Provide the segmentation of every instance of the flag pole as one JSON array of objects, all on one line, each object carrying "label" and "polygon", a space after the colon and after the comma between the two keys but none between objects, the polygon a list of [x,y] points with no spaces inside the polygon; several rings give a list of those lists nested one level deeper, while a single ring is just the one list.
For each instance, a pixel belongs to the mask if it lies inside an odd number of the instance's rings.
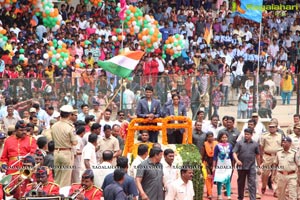
[{"label": "flag pole", "polygon": [[[124,100],[123,97],[123,91],[124,93],[123,88],[123,84],[124,86],[123,82],[124,80],[122,76],[121,81],[121,86],[120,95],[121,93],[120,97],[120,101],[119,110],[122,110],[122,105]],[[121,48],[123,54],[124,52],[124,40],[123,36],[124,26],[124,19],[122,22],[122,35]]]},{"label": "flag pole", "polygon": [[259,83],[259,78],[260,64],[261,44],[261,40],[262,24],[262,20],[260,23],[259,31],[258,52],[258,60],[257,67],[256,78],[257,76],[256,81],[256,103],[255,108],[256,106],[256,112],[258,112],[259,106],[258,107],[259,103],[259,92],[258,94],[259,90],[258,91]]}]

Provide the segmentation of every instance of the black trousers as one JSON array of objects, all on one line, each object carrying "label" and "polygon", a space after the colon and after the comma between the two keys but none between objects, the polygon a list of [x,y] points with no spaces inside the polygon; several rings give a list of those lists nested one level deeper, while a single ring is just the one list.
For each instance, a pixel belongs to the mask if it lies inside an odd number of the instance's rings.
[{"label": "black trousers", "polygon": [[176,129],[173,131],[168,132],[168,144],[182,144],[183,136],[182,131],[181,133],[180,129]]},{"label": "black trousers", "polygon": [[247,170],[237,170],[238,172],[238,177],[237,181],[238,187],[238,200],[243,200],[244,198],[244,193],[246,178],[247,176],[248,181],[249,199],[251,200],[255,200],[256,198],[256,170],[254,167],[253,169]]}]

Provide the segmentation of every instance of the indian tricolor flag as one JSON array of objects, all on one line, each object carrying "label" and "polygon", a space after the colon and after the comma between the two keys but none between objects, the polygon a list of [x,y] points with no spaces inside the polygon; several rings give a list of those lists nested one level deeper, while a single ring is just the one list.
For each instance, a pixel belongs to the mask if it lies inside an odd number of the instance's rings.
[{"label": "indian tricolor flag", "polygon": [[123,78],[127,78],[135,68],[140,61],[143,56],[145,52],[139,51],[129,51],[116,56],[111,58],[111,59],[104,61],[98,61],[98,65],[103,69]]}]

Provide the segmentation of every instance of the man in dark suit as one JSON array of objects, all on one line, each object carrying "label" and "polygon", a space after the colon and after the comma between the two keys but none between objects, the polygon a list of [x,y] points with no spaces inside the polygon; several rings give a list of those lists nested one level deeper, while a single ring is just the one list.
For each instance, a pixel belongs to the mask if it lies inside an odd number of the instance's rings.
[{"label": "man in dark suit", "polygon": [[[145,98],[141,99],[138,103],[136,113],[138,118],[147,118],[151,120],[156,119],[154,118],[159,118],[161,113],[161,108],[160,101],[152,97],[153,95],[153,87],[151,86],[147,86],[145,89]],[[157,143],[158,136],[158,132],[156,131],[149,131],[149,136],[150,136],[149,140],[154,143]],[[155,122],[154,124],[150,124],[152,125],[156,125]]]},{"label": "man in dark suit", "polygon": [[[185,105],[180,103],[180,96],[177,94],[173,94],[172,97],[172,104],[166,107],[166,116],[187,116],[186,108]],[[182,144],[183,135],[184,129],[168,129],[168,143],[171,144]],[[181,123],[179,122],[171,122],[174,123]]]}]

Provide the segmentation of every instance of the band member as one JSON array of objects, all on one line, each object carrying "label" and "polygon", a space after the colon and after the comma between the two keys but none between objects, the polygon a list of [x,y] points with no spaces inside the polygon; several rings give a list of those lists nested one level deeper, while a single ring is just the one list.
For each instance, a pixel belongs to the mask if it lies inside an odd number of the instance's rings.
[{"label": "band member", "polygon": [[[40,166],[42,166],[47,170],[48,180],[50,182],[54,182],[53,173],[51,169],[46,166],[44,166],[44,158],[46,155],[47,154],[39,149],[37,149],[35,153],[35,160],[36,164],[40,164]],[[33,174],[32,178],[35,182],[36,180],[35,174]]]},{"label": "band member", "polygon": [[15,124],[16,134],[9,137],[8,137],[4,143],[4,147],[0,161],[1,166],[1,170],[6,172],[6,174],[11,174],[18,171],[22,164],[19,159],[23,156],[28,156],[26,155],[34,154],[37,148],[36,141],[35,139],[30,136],[26,136],[26,123],[22,120],[20,120]]},{"label": "band member", "polygon": [[77,199],[92,200],[96,199],[100,199],[102,196],[102,191],[94,185],[94,175],[92,170],[90,169],[86,170],[85,170],[82,176],[81,183],[76,183],[72,184],[72,185],[69,192],[69,196],[73,196],[72,197],[76,196]]},{"label": "band member", "polygon": [[[23,161],[23,165],[21,169],[20,167],[20,170],[12,174],[12,180],[7,187],[4,192],[5,192],[7,196],[9,196],[14,195],[12,196],[16,199],[19,199],[24,196],[26,187],[30,182],[31,184],[31,176],[33,172],[33,168],[35,165],[35,161],[33,157],[31,156],[26,156]],[[28,173],[24,171],[29,170],[30,170],[30,173]]]},{"label": "band member", "polygon": [[36,180],[36,182],[28,184],[25,191],[26,196],[30,196],[34,194],[34,192],[36,196],[56,195],[59,195],[59,189],[60,191],[59,185],[53,182],[50,182],[49,179],[48,168],[47,168],[44,166],[37,168],[37,170],[35,174]]}]

